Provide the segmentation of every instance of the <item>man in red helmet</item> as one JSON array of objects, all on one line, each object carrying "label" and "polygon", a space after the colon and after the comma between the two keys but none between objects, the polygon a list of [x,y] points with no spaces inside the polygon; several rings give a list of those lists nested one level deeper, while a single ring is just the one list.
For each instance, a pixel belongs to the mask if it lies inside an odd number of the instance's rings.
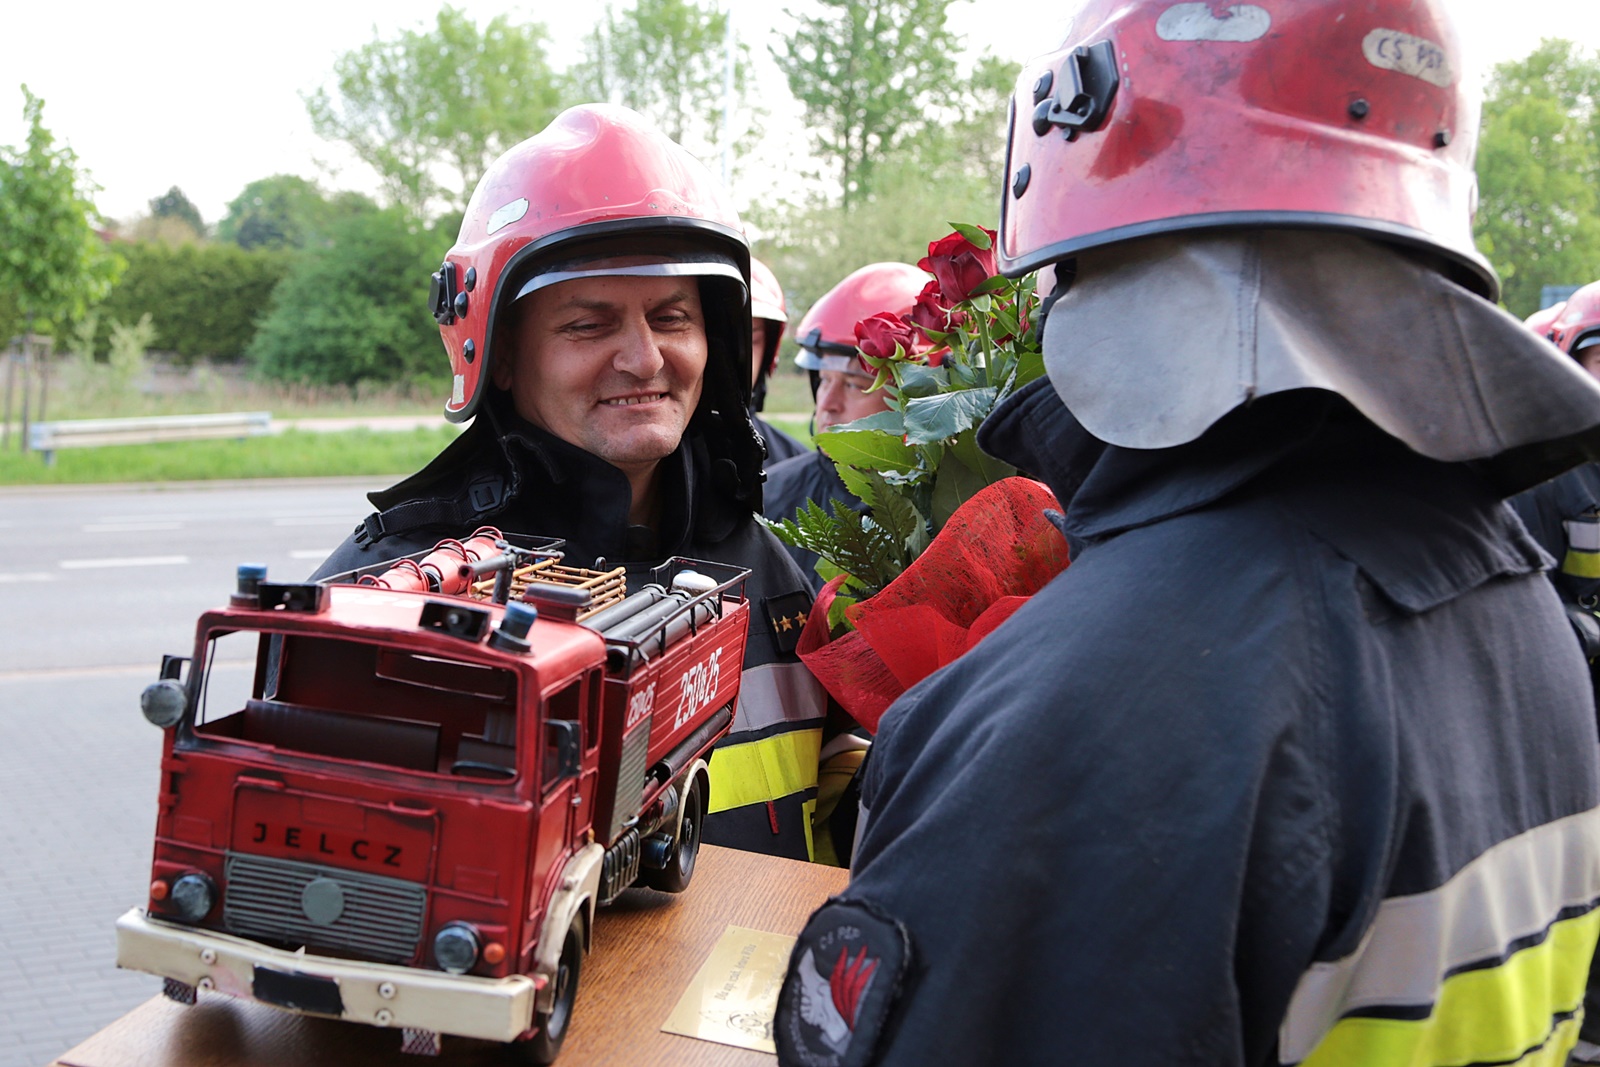
[{"label": "man in red helmet", "polygon": [[[800,323],[796,364],[809,372],[815,404],[812,430],[816,434],[887,409],[888,401],[882,390],[870,391],[875,379],[857,355],[856,324],[881,311],[907,316],[929,275],[912,265],[896,262],[878,262],[861,267],[843,279],[814,303]],[[832,460],[819,449],[770,467],[764,499],[766,517],[775,520],[793,519],[797,511],[811,501],[828,510],[834,502],[860,511],[865,506],[844,485]],[[816,590],[823,584],[815,569],[817,555],[790,545],[788,549]]]},{"label": "man in red helmet", "polygon": [[980,445],[1052,485],[1073,565],[969,653],[911,690],[884,715],[861,781],[862,828],[848,888],[813,915],[796,942],[774,1026],[780,1064],[1362,1065],[1560,1064],[1576,1040],[1600,915],[1600,745],[1585,664],[1544,570],[1549,561],[1502,499],[1600,452],[1600,386],[1493,304],[1498,282],[1470,238],[1477,103],[1445,0],[1078,0],[1063,48],[1024,67],[1013,102],[997,259],[1008,276],[1055,267],[1042,338],[1047,376],[1015,394],[982,427]]},{"label": "man in red helmet", "polygon": [[786,300],[779,282],[769,267],[758,259],[751,259],[752,358],[752,418],[766,445],[768,469],[783,461],[809,452],[806,446],[793,436],[771,425],[759,414],[764,408],[770,375],[777,370],[779,349],[787,324]]},{"label": "man in red helmet", "polygon": [[563,538],[569,560],[627,565],[631,584],[668,556],[682,555],[750,567],[751,629],[734,729],[716,750],[704,837],[710,843],[809,859],[826,696],[793,653],[810,597],[804,577],[754,517],[760,506],[764,447],[748,412],[751,358],[748,246],[725,191],[691,155],[626,108],[590,105],[571,109],[493,163],[472,195],[457,242],[433,278],[431,301],[454,376],[446,417],[473,424],[421,472],[371,497],[378,509],[319,568],[320,575],[342,572],[465,536],[481,525]]},{"label": "man in red helmet", "polygon": [[[1559,562],[1551,577],[1582,628],[1579,633],[1589,642],[1585,650],[1591,659],[1600,654],[1600,622],[1590,624],[1595,596],[1600,593],[1600,464],[1583,464],[1510,500],[1534,538]],[[1531,315],[1525,324],[1536,333],[1550,339],[1558,351],[1566,355],[1591,376],[1600,379],[1600,281],[1579,289],[1569,301]]]}]

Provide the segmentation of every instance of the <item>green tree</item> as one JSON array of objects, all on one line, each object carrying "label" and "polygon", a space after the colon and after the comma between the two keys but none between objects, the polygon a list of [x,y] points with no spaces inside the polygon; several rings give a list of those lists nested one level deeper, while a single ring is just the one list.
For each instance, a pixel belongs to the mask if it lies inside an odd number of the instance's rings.
[{"label": "green tree", "polygon": [[420,220],[439,205],[462,210],[483,171],[503,150],[542,129],[561,107],[560,93],[546,53],[546,31],[538,24],[514,24],[504,15],[493,17],[482,30],[463,12],[446,5],[430,30],[407,30],[389,41],[381,38],[340,57],[335,64],[335,94],[322,89],[305,98],[315,132],[326,139],[343,142],[379,175],[389,199]]},{"label": "green tree", "polygon": [[[687,0],[634,0],[633,6],[619,10],[610,4],[585,41],[585,59],[570,73],[578,96],[624,104],[650,117],[674,140],[700,151],[719,142],[726,58],[727,14]],[[741,98],[748,84],[749,49],[741,44],[736,46],[735,94]]]},{"label": "green tree", "polygon": [[376,205],[365,195],[345,191],[328,198],[316,182],[294,175],[280,174],[252,181],[229,204],[217,227],[217,239],[236,244],[245,249],[303,248],[324,231],[335,219],[375,209]]},{"label": "green tree", "polygon": [[273,292],[270,306],[249,348],[249,358],[266,378],[303,383],[352,385],[363,382],[392,382],[441,375],[446,366],[436,325],[427,310],[428,279],[453,239],[453,232],[416,227],[400,209],[392,208],[344,218],[329,226],[327,241],[300,253],[286,278]]},{"label": "green tree", "polygon": [[796,98],[803,104],[817,153],[836,168],[846,210],[871,191],[877,165],[905,142],[921,134],[938,111],[939,99],[954,79],[953,55],[960,44],[946,24],[950,0],[816,0],[820,15],[787,14],[796,21],[796,28],[772,54]]},{"label": "green tree", "polygon": [[119,258],[108,250],[95,228],[100,218],[92,200],[93,185],[77,165],[76,155],[67,146],[59,146],[42,121],[43,101],[23,86],[24,116],[29,128],[25,147],[0,146],[0,293],[5,295],[0,317],[9,312],[10,322],[0,322],[0,336],[9,336],[20,328],[55,331],[79,320],[107,293],[123,266]]},{"label": "green tree", "polygon": [[1504,281],[1503,302],[1512,313],[1522,318],[1539,308],[1542,285],[1585,284],[1600,277],[1600,62],[1570,41],[1548,38],[1525,59],[1498,64],[1489,85],[1477,165],[1481,193],[1475,235]]},{"label": "green tree", "polygon": [[175,185],[164,194],[149,201],[150,216],[156,219],[175,219],[187,224],[197,236],[205,236],[206,226],[200,212],[179,187]]},{"label": "green tree", "polygon": [[753,226],[763,235],[754,251],[776,271],[790,297],[790,310],[795,321],[815,300],[849,272],[869,262],[889,260],[914,263],[926,253],[928,242],[944,235],[952,223],[978,223],[993,228],[998,218],[1003,175],[1006,103],[1021,66],[986,55],[975,61],[968,79],[951,81],[938,120],[878,163],[871,190],[848,205],[821,195],[801,204],[758,205],[748,213]]}]

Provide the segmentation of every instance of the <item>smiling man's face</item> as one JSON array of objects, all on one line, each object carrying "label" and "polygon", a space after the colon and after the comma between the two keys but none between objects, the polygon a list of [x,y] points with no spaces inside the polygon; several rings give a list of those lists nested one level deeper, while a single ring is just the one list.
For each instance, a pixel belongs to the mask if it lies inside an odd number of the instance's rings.
[{"label": "smiling man's face", "polygon": [[565,281],[531,293],[514,305],[510,359],[495,364],[494,382],[510,391],[519,414],[552,434],[595,455],[631,475],[646,474],[677,447],[700,398],[708,350],[698,284],[693,277],[602,276]]}]

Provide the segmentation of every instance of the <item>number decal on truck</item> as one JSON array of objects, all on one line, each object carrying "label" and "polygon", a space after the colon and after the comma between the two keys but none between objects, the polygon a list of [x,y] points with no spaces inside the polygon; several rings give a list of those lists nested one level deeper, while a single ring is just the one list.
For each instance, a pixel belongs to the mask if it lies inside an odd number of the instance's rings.
[{"label": "number decal on truck", "polygon": [[673,728],[678,729],[690,720],[713,699],[719,687],[720,677],[720,647],[704,662],[696,665],[682,675],[680,679],[680,700]]},{"label": "number decal on truck", "polygon": [[652,680],[645,689],[635,692],[630,698],[624,730],[630,729],[649,714],[655,703],[655,684]]}]

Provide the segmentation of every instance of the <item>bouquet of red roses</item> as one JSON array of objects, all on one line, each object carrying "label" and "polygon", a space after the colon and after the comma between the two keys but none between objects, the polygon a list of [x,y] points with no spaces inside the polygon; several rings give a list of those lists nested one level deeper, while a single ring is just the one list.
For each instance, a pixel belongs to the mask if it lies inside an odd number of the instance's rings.
[{"label": "bouquet of red roses", "polygon": [[869,729],[898,692],[957,656],[1066,565],[1066,544],[1042,514],[1056,502],[1047,489],[980,451],[975,440],[977,427],[1001,399],[1044,373],[1043,360],[1032,326],[1037,300],[1032,276],[1014,282],[996,274],[992,230],[956,224],[954,233],[932,243],[918,266],[933,275],[908,317],[880,312],[855,326],[861,360],[889,399],[890,409],[816,435],[816,444],[835,464],[847,488],[868,506],[865,514],[835,504],[830,514],[812,502],[792,520],[768,524],[782,540],[820,555],[819,571],[828,580],[801,641],[801,656],[844,707]]}]

